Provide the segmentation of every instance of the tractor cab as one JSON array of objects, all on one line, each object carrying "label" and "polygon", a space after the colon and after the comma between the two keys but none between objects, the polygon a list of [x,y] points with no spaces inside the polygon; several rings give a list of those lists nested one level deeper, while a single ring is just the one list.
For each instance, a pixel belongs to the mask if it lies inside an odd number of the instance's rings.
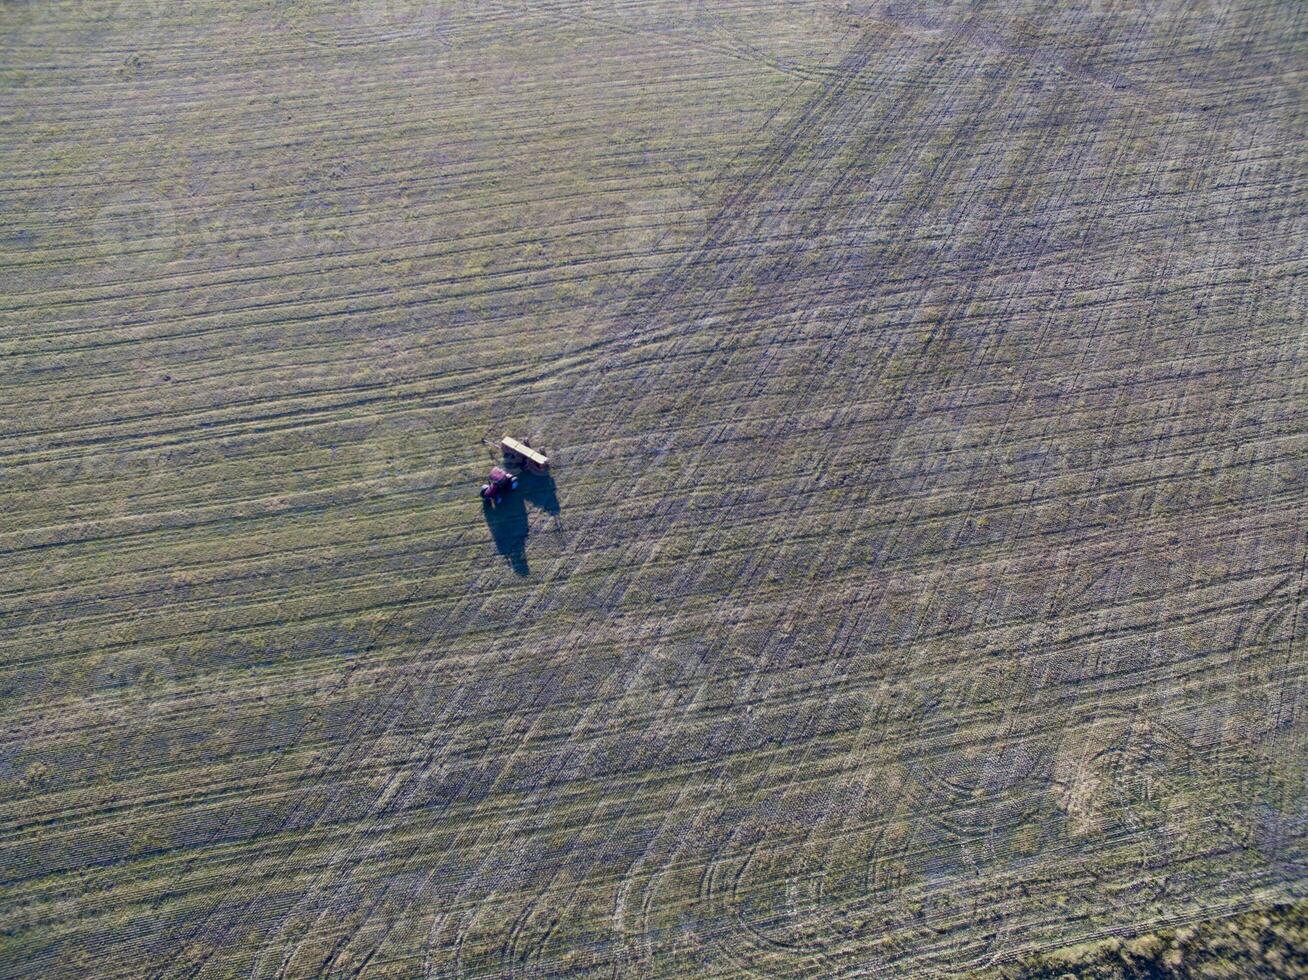
[{"label": "tractor cab", "polygon": [[491,469],[489,481],[481,487],[480,494],[484,501],[492,506],[498,505],[504,495],[518,488],[519,481],[516,476],[497,466]]}]

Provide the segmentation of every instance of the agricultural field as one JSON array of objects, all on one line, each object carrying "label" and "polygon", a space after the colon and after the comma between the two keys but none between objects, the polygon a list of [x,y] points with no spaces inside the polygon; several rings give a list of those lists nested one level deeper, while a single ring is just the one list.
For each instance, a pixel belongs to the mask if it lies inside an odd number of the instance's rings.
[{"label": "agricultural field", "polygon": [[[1308,4],[1281,0],[0,0],[0,977],[1039,976],[1141,950],[1175,958],[1188,940],[1308,898]],[[553,467],[490,510],[476,496],[503,433],[547,449]],[[1302,963],[1302,915],[1275,952],[1285,970]]]}]

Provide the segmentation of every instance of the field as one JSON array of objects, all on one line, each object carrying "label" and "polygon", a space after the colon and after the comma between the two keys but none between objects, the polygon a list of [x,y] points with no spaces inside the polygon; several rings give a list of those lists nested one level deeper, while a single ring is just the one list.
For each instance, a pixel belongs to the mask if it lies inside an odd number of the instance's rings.
[{"label": "field", "polygon": [[[2,0],[0,21],[0,975],[37,977],[874,976],[1006,971],[1047,952],[1308,899],[1308,6],[1294,0],[354,0]],[[476,496],[503,432],[545,447],[554,466],[493,512]]]}]

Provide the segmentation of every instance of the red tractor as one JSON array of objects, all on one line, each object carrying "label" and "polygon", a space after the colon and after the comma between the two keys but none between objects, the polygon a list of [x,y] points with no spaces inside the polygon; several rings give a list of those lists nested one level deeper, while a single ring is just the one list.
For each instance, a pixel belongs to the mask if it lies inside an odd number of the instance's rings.
[{"label": "red tractor", "polygon": [[504,495],[518,488],[519,482],[517,477],[497,466],[492,468],[490,472],[490,482],[481,487],[480,493],[483,500],[493,506],[497,505]]}]

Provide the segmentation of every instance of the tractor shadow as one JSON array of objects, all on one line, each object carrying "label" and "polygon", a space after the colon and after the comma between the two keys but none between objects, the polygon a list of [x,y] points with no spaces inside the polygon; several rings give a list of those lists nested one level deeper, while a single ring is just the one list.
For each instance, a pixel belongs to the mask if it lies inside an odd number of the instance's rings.
[{"label": "tractor shadow", "polygon": [[530,573],[526,552],[527,541],[530,534],[527,505],[542,511],[558,520],[561,509],[553,476],[533,474],[525,471],[518,474],[519,488],[505,496],[496,507],[483,502],[483,514],[497,551],[507,559],[516,575],[525,577]]},{"label": "tractor shadow", "polygon": [[497,551],[507,559],[515,574],[524,577],[528,575],[529,569],[526,553],[526,544],[529,533],[527,513],[523,495],[520,491],[507,494],[496,507],[483,501],[483,514]]}]

